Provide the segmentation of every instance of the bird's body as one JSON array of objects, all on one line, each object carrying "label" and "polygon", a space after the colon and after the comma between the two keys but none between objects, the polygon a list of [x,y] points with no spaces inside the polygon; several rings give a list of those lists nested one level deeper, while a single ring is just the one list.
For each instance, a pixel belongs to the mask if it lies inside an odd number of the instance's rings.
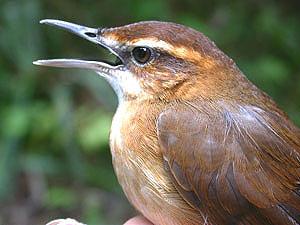
[{"label": "bird's body", "polygon": [[[205,106],[202,100],[194,99],[187,102],[163,103],[159,105],[155,102],[149,101],[131,101],[120,104],[113,121],[110,140],[114,166],[119,182],[129,200],[138,210],[155,224],[283,224],[296,224],[299,219],[300,200],[299,193],[295,188],[295,194],[283,184],[278,184],[277,175],[283,183],[286,176],[294,180],[296,187],[299,170],[297,154],[290,149],[294,145],[299,145],[299,140],[280,140],[280,136],[287,138],[300,133],[287,119],[283,114],[277,114],[278,108],[274,108],[270,114],[256,105],[237,105],[233,106],[225,102],[215,102],[207,101]],[[195,194],[191,186],[182,181],[182,174],[175,168],[173,173],[171,172],[160,140],[166,138],[165,142],[175,146],[175,154],[182,154],[178,160],[182,160],[185,155],[185,161],[179,163],[190,167],[191,174],[184,174],[183,177],[198,173],[197,183],[204,185],[198,191],[202,190],[203,198],[199,193]],[[276,171],[264,171],[271,168],[266,168],[275,155],[267,157],[254,145],[267,145],[270,140],[272,147],[285,148],[282,152],[278,152],[276,156],[285,173]],[[164,119],[159,117],[173,117],[170,123],[161,128],[163,133],[165,128],[167,133],[159,136],[159,121]],[[284,201],[289,202],[290,197],[294,202],[290,204],[295,207],[295,211],[289,214],[284,207]],[[187,197],[182,197],[181,185],[186,185],[193,194]],[[188,141],[178,145],[184,144],[184,148],[177,147],[176,138],[183,138]],[[274,129],[282,128],[282,123],[289,125],[283,133],[279,134]],[[244,189],[245,195],[250,195],[248,199],[239,192],[238,184]],[[200,173],[200,165],[208,170],[202,177]],[[244,173],[250,171],[245,180],[241,180]],[[206,147],[202,153],[200,146]],[[227,145],[232,145],[233,149],[229,149]],[[204,152],[208,148],[213,152]],[[255,204],[259,204],[258,208],[254,208]],[[191,152],[186,151],[187,145]],[[264,101],[269,100],[265,95]],[[236,164],[242,168],[235,168]],[[258,188],[253,191],[249,188]],[[275,106],[270,100],[269,104]],[[257,135],[262,135],[263,140]],[[141,107],[146,111],[140,111]],[[176,176],[180,176],[178,182]],[[207,200],[201,202],[202,198]],[[201,139],[200,135],[205,135]]]},{"label": "bird's body", "polygon": [[[153,103],[149,102],[132,102],[120,104],[112,122],[112,127],[110,137],[110,143],[114,168],[119,181],[127,197],[130,201],[142,214],[148,218],[155,224],[188,224],[198,224],[202,219],[196,210],[187,204],[178,194],[174,185],[163,165],[163,156],[159,146],[158,139],[156,133],[156,119],[163,107],[159,109],[153,110]],[[138,109],[142,106],[147,112],[147,114],[143,113]],[[129,109],[131,113],[126,113]]]},{"label": "bird's body", "polygon": [[220,225],[290,225],[300,224],[300,131],[275,104],[270,97],[256,87],[245,77],[232,60],[223,53],[207,38],[203,34],[181,25],[159,22],[143,22],[117,28],[94,30],[88,28],[73,30],[79,25],[67,24],[57,21],[46,21],[49,23],[65,28],[107,48],[119,57],[122,63],[114,66],[89,61],[67,60],[37,61],[42,65],[92,68],[109,81],[119,96],[119,106],[113,120],[110,137],[110,143],[114,167],[119,181],[128,199],[144,216],[157,225],[205,224]]}]

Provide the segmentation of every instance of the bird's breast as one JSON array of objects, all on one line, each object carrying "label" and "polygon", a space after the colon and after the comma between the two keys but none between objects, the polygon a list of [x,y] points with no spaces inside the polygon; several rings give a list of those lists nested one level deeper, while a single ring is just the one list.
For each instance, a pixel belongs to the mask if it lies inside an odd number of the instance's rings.
[{"label": "bird's breast", "polygon": [[[163,157],[159,147],[156,132],[156,119],[159,113],[159,109],[153,110],[153,105],[133,105],[127,102],[120,104],[113,119],[110,136],[110,144],[112,155],[114,168],[119,182],[122,187],[125,194],[131,203],[146,217],[156,224],[164,224],[168,225],[185,224],[188,220],[191,225],[191,218],[197,220],[197,216],[187,203],[183,200],[176,190],[167,172],[164,168],[163,161]],[[189,219],[186,218],[190,215]]]}]

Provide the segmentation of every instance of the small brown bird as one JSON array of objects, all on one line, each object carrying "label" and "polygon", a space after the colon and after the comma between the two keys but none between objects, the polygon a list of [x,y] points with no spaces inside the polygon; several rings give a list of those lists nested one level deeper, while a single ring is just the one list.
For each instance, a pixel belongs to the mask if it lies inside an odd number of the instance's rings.
[{"label": "small brown bird", "polygon": [[271,98],[251,83],[243,74],[232,60],[216,47],[216,45],[201,33],[185,26],[167,22],[141,22],[120,27],[95,29],[57,20],[43,20],[41,23],[63,28],[106,48],[119,59],[114,63],[68,59],[39,60],[33,63],[38,65],[58,67],[72,67],[92,69],[107,80],[118,95],[119,105],[113,120],[110,135],[110,144],[115,171],[119,181],[128,199],[144,216],[157,225],[197,225],[201,224],[222,225],[300,225],[300,131],[277,106]]}]

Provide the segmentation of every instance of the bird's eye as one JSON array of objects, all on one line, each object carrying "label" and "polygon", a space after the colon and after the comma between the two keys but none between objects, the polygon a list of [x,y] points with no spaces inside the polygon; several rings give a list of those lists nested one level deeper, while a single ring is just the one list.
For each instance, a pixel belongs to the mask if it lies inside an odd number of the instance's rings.
[{"label": "bird's eye", "polygon": [[144,47],[135,47],[132,51],[132,55],[136,62],[140,64],[145,64],[151,60],[152,56],[152,50],[150,48]]}]

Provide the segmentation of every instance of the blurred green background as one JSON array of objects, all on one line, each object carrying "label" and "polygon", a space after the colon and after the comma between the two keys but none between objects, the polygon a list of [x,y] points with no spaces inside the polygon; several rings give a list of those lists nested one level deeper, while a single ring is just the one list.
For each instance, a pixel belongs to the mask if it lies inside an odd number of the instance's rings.
[{"label": "blurred green background", "polygon": [[32,61],[40,58],[71,57],[90,59],[100,59],[104,51],[92,44],[69,33],[46,26],[39,25],[39,19],[50,18],[61,19],[93,27],[102,26],[115,26],[143,20],[164,20],[178,22],[195,28],[210,37],[224,51],[234,59],[248,78],[274,98],[296,123],[300,125],[300,6],[299,0],[271,1],[239,1],[153,0],[149,1],[101,0],[56,1],[48,0],[0,0],[0,187],[0,224],[26,225],[43,224],[52,219],[63,217],[73,217],[90,225],[109,224],[120,224],[134,214],[134,210],[129,206],[114,176],[108,144],[108,135],[112,117],[117,105],[116,98],[109,86],[93,72],[80,70],[42,68],[32,65]]}]

